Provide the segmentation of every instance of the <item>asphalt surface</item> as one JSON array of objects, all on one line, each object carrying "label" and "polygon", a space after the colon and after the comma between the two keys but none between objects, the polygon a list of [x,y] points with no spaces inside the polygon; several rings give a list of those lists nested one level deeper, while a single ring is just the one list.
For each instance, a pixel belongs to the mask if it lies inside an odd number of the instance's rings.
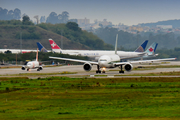
[{"label": "asphalt surface", "polygon": [[[63,66],[51,67],[45,67],[43,70],[39,71],[35,70],[37,69],[31,69],[31,71],[21,70],[21,68],[14,68],[0,69],[0,75],[6,76],[15,74],[32,73],[61,73],[65,71],[72,72],[77,72],[77,74],[73,74],[59,75],[49,75],[52,76],[67,76],[71,77],[86,76],[86,75],[92,77],[95,75],[97,75],[95,71],[97,70],[97,66],[95,65],[93,66],[91,71],[88,72],[84,71],[83,66],[83,65],[71,65],[67,66]],[[150,70],[135,70],[130,72],[126,72],[126,70],[124,74],[119,74],[119,68],[116,68],[112,69],[107,69],[106,73],[102,73],[99,75],[107,75],[107,77],[114,77],[114,75],[130,75],[132,74],[151,73],[170,72],[176,71],[180,71],[180,68],[158,68]],[[163,65],[180,65],[180,61],[174,61],[167,64],[160,64]],[[141,64],[143,65],[137,64],[133,64],[133,66],[146,66],[150,64]],[[154,66],[158,64],[153,63],[155,64],[153,65],[154,64],[150,65],[150,66]],[[32,76],[27,76],[30,77],[34,77]],[[46,76],[45,74],[44,77]],[[36,77],[38,77],[37,75]],[[121,76],[117,76],[119,77]],[[178,75],[177,77],[179,77]],[[112,70],[114,71],[111,71]]]}]

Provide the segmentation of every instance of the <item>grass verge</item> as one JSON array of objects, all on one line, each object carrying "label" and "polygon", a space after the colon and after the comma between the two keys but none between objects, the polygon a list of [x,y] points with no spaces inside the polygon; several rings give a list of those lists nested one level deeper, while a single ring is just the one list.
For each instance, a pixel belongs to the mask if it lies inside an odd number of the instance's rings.
[{"label": "grass verge", "polygon": [[12,119],[16,120],[27,119],[91,119],[145,119],[180,119],[180,100],[180,78],[153,78],[149,77],[133,78],[103,78],[99,79],[91,78],[78,78],[58,77],[54,77],[33,79],[29,79],[25,77],[7,78],[0,78],[0,119]]}]

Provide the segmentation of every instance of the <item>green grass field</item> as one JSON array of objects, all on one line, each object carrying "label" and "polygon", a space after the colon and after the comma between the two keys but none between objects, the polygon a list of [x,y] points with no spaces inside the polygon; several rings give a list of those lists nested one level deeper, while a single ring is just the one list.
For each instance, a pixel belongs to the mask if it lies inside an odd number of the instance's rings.
[{"label": "green grass field", "polygon": [[143,77],[139,78],[106,78],[101,79],[89,78],[79,78],[57,77],[43,78],[33,79],[29,79],[25,77],[18,77],[14,78],[0,78],[0,120],[8,119],[19,120],[24,119],[28,120],[37,119],[93,119],[125,119],[129,120],[136,119],[136,120],[140,119],[149,120],[153,119],[160,120],[180,119],[180,78],[147,78]]}]

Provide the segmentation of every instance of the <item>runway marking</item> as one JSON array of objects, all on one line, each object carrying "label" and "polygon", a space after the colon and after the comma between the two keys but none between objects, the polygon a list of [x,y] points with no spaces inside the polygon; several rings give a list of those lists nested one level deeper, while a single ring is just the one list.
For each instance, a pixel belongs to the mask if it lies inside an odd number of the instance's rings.
[{"label": "runway marking", "polygon": [[94,75],[90,75],[90,77],[96,77]]},{"label": "runway marking", "polygon": [[112,76],[106,76],[109,78],[114,78],[114,76],[110,75]]}]

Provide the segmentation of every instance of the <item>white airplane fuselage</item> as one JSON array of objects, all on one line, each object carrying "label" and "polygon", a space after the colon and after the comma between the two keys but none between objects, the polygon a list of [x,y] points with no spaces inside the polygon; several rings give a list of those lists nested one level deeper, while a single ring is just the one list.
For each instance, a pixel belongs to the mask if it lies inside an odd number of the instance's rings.
[{"label": "white airplane fuselage", "polygon": [[26,66],[28,70],[29,69],[35,69],[39,67],[39,62],[37,61],[31,61],[29,62],[28,62]]},{"label": "white airplane fuselage", "polygon": [[15,54],[18,53],[22,53],[20,52],[25,53],[36,52],[36,50],[26,50],[22,49],[24,50],[16,49],[0,49],[0,53],[5,53],[7,51],[11,51],[11,53]]},{"label": "white airplane fuselage", "polygon": [[[87,56],[91,58],[95,58],[95,60],[98,60],[100,56],[105,55],[113,55],[114,53],[114,51],[100,51],[96,50],[98,51],[94,50],[59,50],[53,49],[53,51],[59,53],[72,55]],[[131,52],[121,51],[117,51],[117,56],[118,54],[121,59],[130,58],[140,57],[144,55],[146,53],[138,52]]]},{"label": "white airplane fuselage", "polygon": [[101,56],[98,60],[98,64],[100,68],[114,68],[115,66],[114,67],[113,63],[118,62],[120,62],[120,58],[119,55],[105,55]]}]

